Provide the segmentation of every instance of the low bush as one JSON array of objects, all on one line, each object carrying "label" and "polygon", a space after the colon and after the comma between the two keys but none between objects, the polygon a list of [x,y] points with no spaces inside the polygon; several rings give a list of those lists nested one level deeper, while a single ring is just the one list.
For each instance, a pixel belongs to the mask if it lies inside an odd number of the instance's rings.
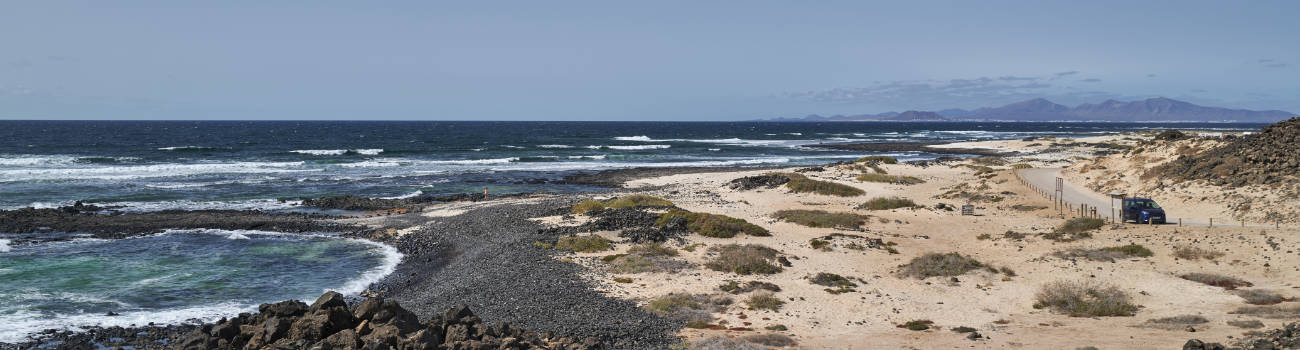
[{"label": "low bush", "polygon": [[772,283],[759,281],[751,281],[743,283],[733,280],[729,280],[719,286],[719,289],[730,294],[741,294],[759,290],[764,290],[774,292],[780,292],[781,288],[777,285]]},{"label": "low bush", "polygon": [[951,330],[957,333],[968,333],[975,332],[978,330],[975,328],[964,326],[959,326],[957,327],[951,329]]},{"label": "low bush", "polygon": [[612,281],[619,283],[632,283],[633,279],[632,278],[622,277],[615,277]]},{"label": "low bush", "polygon": [[622,274],[646,273],[657,272],[675,272],[691,266],[691,264],[687,262],[660,256],[623,255],[608,261],[610,272]]},{"label": "low bush", "polygon": [[696,324],[702,323],[706,325],[713,320],[711,312],[723,312],[733,301],[730,297],[712,297],[705,295],[674,294],[656,298],[647,303],[643,308],[648,311],[657,315]]},{"label": "low bush", "polygon": [[1250,287],[1254,284],[1234,277],[1208,273],[1190,273],[1179,276],[1184,279],[1230,290],[1240,287]]},{"label": "low bush", "polygon": [[750,296],[746,301],[750,310],[763,310],[778,311],[784,303],[784,301],[776,297],[770,292],[759,292]]},{"label": "low bush", "polygon": [[1006,159],[1001,157],[991,156],[979,156],[981,157],[970,158],[969,160],[973,163],[983,165],[994,166],[998,166],[1005,165],[1008,163]]},{"label": "low bush", "polygon": [[853,288],[859,285],[846,278],[838,274],[821,272],[809,278],[812,283],[823,286],[830,287],[825,289],[828,293],[835,294],[839,294],[857,291]]},{"label": "low bush", "polygon": [[1037,206],[1031,205],[1017,204],[1011,206],[1012,209],[1018,211],[1033,211],[1046,209],[1049,207],[1043,206]]},{"label": "low bush", "polygon": [[766,346],[741,340],[732,339],[726,336],[718,335],[712,335],[693,342],[688,346],[692,350],[767,350]]},{"label": "low bush", "polygon": [[919,178],[910,176],[892,175],[873,173],[869,173],[867,174],[862,174],[856,177],[856,180],[863,182],[872,182],[893,184],[906,185],[911,185],[925,183],[925,181]]},{"label": "low bush", "polygon": [[1063,251],[1059,251],[1053,254],[1059,258],[1070,259],[1081,258],[1096,261],[1113,262],[1117,259],[1122,259],[1134,257],[1149,257],[1154,254],[1142,245],[1130,244],[1130,245],[1090,249],[1075,248]]},{"label": "low bush", "polygon": [[1012,167],[1010,168],[1019,170],[1020,169],[1028,169],[1033,168],[1032,165],[1024,163],[1017,163],[1019,164],[1014,164],[1010,166]]},{"label": "low bush", "polygon": [[1247,329],[1252,329],[1263,328],[1265,325],[1261,321],[1257,320],[1230,320],[1225,323],[1231,326]]},{"label": "low bush", "polygon": [[685,221],[687,229],[703,236],[719,238],[730,238],[742,233],[752,236],[770,236],[770,232],[760,226],[749,223],[742,219],[717,214],[690,212],[679,210],[671,210],[661,215],[656,225],[661,228],[680,219]]},{"label": "low bush", "polygon": [[789,337],[781,334],[776,334],[771,333],[767,334],[757,334],[744,336],[741,339],[748,342],[773,347],[787,347],[795,344],[795,341]]},{"label": "low bush", "polygon": [[783,271],[782,267],[773,263],[777,258],[779,252],[774,249],[765,246],[754,244],[742,245],[731,244],[727,245],[710,247],[709,252],[717,255],[704,265],[713,270],[744,275],[753,274],[773,274]]},{"label": "low bush", "polygon": [[869,216],[851,213],[841,212],[829,212],[822,210],[782,210],[772,214],[775,218],[805,226],[820,228],[834,228],[855,229],[860,227],[865,224]]},{"label": "low bush", "polygon": [[1132,304],[1127,293],[1114,286],[1086,282],[1058,281],[1045,284],[1036,295],[1035,308],[1045,308],[1077,317],[1118,316],[1131,316],[1138,310],[1137,306]]},{"label": "low bush", "polygon": [[897,326],[900,328],[904,328],[910,330],[917,331],[921,331],[930,329],[933,322],[929,320],[913,320]]},{"label": "low bush", "polygon": [[1278,293],[1267,290],[1237,290],[1233,292],[1244,299],[1246,303],[1254,305],[1271,305],[1293,300],[1293,298],[1287,298]]},{"label": "low bush", "polygon": [[772,331],[785,331],[789,329],[785,325],[779,324],[774,324],[776,325],[771,325],[764,327],[764,329]]},{"label": "low bush", "polygon": [[857,159],[856,162],[861,163],[874,163],[893,164],[897,164],[898,160],[894,157],[886,156],[868,156]]},{"label": "low bush", "polygon": [[1271,305],[1269,306],[1249,306],[1241,307],[1229,313],[1236,314],[1273,319],[1295,319],[1300,318],[1300,306],[1287,306]]},{"label": "low bush", "polygon": [[1189,326],[1208,323],[1210,321],[1201,315],[1180,315],[1178,316],[1174,316],[1147,320],[1143,326],[1171,330],[1182,330]]},{"label": "low bush", "polygon": [[960,254],[955,252],[951,253],[931,253],[915,258],[905,265],[901,266],[903,275],[919,278],[923,278],[937,276],[957,276],[985,266],[985,265],[978,261]]},{"label": "low bush", "polygon": [[1223,252],[1216,251],[1192,246],[1176,246],[1173,251],[1173,256],[1180,259],[1191,260],[1201,260],[1199,259],[1214,260],[1223,256]]},{"label": "low bush", "polygon": [[1098,229],[1105,225],[1105,220],[1098,218],[1082,217],[1080,218],[1073,218],[1066,221],[1057,231],[1072,235],[1076,235],[1080,233]]},{"label": "low bush", "polygon": [[815,239],[810,240],[810,245],[812,248],[824,251],[831,251],[831,242],[823,240]]},{"label": "low bush", "polygon": [[838,183],[811,179],[801,174],[787,173],[783,173],[791,180],[784,185],[793,192],[798,193],[814,193],[818,194],[845,197],[859,196],[865,194],[864,191],[855,187]]},{"label": "low bush", "polygon": [[562,237],[558,239],[553,248],[559,250],[563,250],[581,253],[590,253],[610,250],[613,242],[601,236],[593,235],[587,236],[580,236]]},{"label": "low bush", "polygon": [[898,197],[877,197],[863,203],[856,207],[859,209],[876,210],[885,210],[901,208],[914,208],[919,207],[916,203],[909,199]]},{"label": "low bush", "polygon": [[585,200],[575,205],[571,211],[575,214],[583,214],[591,211],[605,209],[616,209],[630,207],[672,207],[676,204],[672,202],[661,198],[638,194],[614,198],[603,202],[592,200]]},{"label": "low bush", "polygon": [[1091,238],[1092,236],[1090,232],[1067,233],[1062,231],[1053,231],[1051,232],[1041,234],[1042,238],[1059,242],[1069,242],[1078,240]]}]

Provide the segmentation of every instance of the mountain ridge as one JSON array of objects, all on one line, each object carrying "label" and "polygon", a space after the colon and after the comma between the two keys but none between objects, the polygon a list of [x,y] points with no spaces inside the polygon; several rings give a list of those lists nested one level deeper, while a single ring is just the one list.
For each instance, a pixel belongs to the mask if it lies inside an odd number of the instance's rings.
[{"label": "mountain ridge", "polygon": [[800,118],[785,118],[767,119],[762,121],[829,122],[852,121],[1064,121],[1097,122],[1145,122],[1154,121],[1177,122],[1274,122],[1287,119],[1296,115],[1290,112],[1277,110],[1260,111],[1196,105],[1192,103],[1161,97],[1126,102],[1110,99],[1097,103],[1086,103],[1071,107],[1055,103],[1041,97],[996,107],[983,107],[972,110],[958,109],[946,109],[935,112],[924,111],[888,112],[876,114],[842,115],[829,116],[811,115]]}]

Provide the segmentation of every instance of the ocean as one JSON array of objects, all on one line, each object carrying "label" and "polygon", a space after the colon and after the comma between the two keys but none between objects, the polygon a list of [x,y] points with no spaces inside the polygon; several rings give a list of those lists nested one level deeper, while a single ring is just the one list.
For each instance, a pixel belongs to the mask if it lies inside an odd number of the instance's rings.
[{"label": "ocean", "polygon": [[[433,121],[0,121],[0,209],[57,207],[82,201],[129,212],[174,209],[231,209],[292,210],[301,198],[350,194],[360,196],[397,198],[428,194],[477,193],[486,188],[492,193],[547,192],[563,193],[592,190],[583,186],[547,183],[576,172],[636,167],[744,166],[813,164],[858,158],[865,153],[806,147],[813,144],[842,142],[959,141],[1006,139],[1049,135],[1067,137],[1164,128],[1169,125],[1140,123],[834,123],[718,122],[501,122]],[[1218,130],[1258,129],[1258,124],[1174,124],[1176,128]],[[917,151],[886,154],[904,159],[924,159],[938,156]]]}]

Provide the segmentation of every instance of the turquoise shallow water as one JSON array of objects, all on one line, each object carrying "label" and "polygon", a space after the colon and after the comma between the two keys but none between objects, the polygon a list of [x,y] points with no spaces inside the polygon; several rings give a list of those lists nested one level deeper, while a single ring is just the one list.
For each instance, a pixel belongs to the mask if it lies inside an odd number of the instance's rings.
[{"label": "turquoise shallow water", "polygon": [[[370,283],[390,273],[401,257],[394,248],[371,242],[320,235],[284,234],[256,231],[195,230],[178,230],[152,236],[118,240],[86,239],[12,247],[0,250],[0,326],[0,342],[18,342],[27,334],[46,329],[97,325],[101,326],[181,322],[191,319],[211,319],[253,310],[258,304],[293,298],[310,300],[326,290],[335,290],[349,294],[359,293]],[[105,316],[110,310],[119,316]]]}]

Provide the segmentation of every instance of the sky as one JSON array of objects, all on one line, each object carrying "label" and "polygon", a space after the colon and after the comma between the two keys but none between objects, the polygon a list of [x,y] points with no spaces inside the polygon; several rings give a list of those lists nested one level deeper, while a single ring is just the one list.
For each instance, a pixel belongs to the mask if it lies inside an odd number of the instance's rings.
[{"label": "sky", "polygon": [[642,1],[382,1],[231,1],[8,1],[0,3],[0,119],[151,119],[542,120],[730,120],[995,106],[1040,97],[1071,106],[1108,99],[1131,100],[1162,96],[1205,105],[1300,113],[1300,1]]}]

